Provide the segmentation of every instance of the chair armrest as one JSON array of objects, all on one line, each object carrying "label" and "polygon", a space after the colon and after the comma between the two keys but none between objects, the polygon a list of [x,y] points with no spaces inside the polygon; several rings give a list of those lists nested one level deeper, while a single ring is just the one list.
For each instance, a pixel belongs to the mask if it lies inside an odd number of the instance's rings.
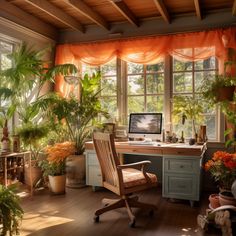
[{"label": "chair armrest", "polygon": [[139,168],[141,169],[145,166],[151,163],[151,161],[145,160],[147,161],[143,161],[127,164],[119,165],[118,164],[117,169],[134,168]]},{"label": "chair armrest", "polygon": [[144,176],[147,181],[147,183],[151,183],[151,181],[149,177],[146,172],[145,167],[152,162],[148,160],[144,161],[142,161],[129,164],[119,165],[117,167],[118,173],[120,173],[122,177],[122,169],[129,168],[135,168],[140,170],[140,172],[141,170]]}]

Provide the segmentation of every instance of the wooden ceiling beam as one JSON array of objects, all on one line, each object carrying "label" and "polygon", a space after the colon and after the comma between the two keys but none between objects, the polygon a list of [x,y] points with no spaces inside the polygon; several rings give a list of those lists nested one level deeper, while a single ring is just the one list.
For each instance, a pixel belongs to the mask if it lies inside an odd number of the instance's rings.
[{"label": "wooden ceiling beam", "polygon": [[170,17],[165,5],[163,2],[163,0],[153,0],[157,8],[161,15],[164,19],[166,22],[170,24]]},{"label": "wooden ceiling beam", "polygon": [[47,37],[56,41],[58,37],[58,33],[57,29],[46,23],[26,12],[22,10],[18,7],[10,3],[5,0],[0,1],[0,16],[1,16],[17,24],[27,28],[33,31],[43,35]]},{"label": "wooden ceiling beam", "polygon": [[139,27],[139,22],[135,15],[133,13],[125,3],[121,0],[110,0],[110,1],[115,8],[132,24],[138,27]]},{"label": "wooden ceiling beam", "polygon": [[232,9],[232,15],[235,16],[236,16],[236,0],[234,0],[233,6]]},{"label": "wooden ceiling beam", "polygon": [[201,20],[202,20],[202,18],[200,6],[199,0],[194,0],[194,3],[197,17]]},{"label": "wooden ceiling beam", "polygon": [[87,4],[80,0],[63,0],[66,2],[77,11],[85,16],[98,25],[108,30],[110,29],[110,27],[107,21],[103,18],[97,13],[88,6]]},{"label": "wooden ceiling beam", "polygon": [[68,15],[65,13],[60,9],[46,0],[24,0],[24,1],[33,6],[43,11],[55,19],[61,22],[69,27],[79,31],[84,32],[84,28],[83,27],[79,22],[69,15]]}]

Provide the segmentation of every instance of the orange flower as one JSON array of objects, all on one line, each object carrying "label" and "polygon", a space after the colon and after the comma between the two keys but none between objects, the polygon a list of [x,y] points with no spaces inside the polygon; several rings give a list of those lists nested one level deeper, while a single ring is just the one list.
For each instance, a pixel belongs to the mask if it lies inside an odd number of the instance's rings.
[{"label": "orange flower", "polygon": [[75,144],[71,142],[65,142],[63,143],[57,143],[53,145],[51,145],[45,148],[45,152],[46,152],[48,156],[47,155],[47,160],[51,163],[58,163],[62,162],[70,155],[74,154],[76,150],[75,148]]},{"label": "orange flower", "polygon": [[230,153],[223,151],[218,151],[213,154],[213,155],[212,159],[207,161],[204,167],[206,171],[209,171],[214,178],[220,185],[222,187],[228,189],[230,189],[233,182],[236,178],[236,153]]}]

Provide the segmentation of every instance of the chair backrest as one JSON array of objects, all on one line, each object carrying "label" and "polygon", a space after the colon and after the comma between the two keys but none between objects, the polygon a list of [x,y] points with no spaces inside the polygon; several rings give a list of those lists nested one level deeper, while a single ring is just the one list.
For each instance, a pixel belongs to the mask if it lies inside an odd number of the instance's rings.
[{"label": "chair backrest", "polygon": [[95,132],[93,135],[93,141],[97,156],[98,160],[100,164],[102,175],[103,186],[109,189],[114,192],[118,193],[119,191],[119,183],[117,170],[116,166],[120,164],[119,159],[115,150],[114,137],[114,135],[109,133],[105,133]]}]

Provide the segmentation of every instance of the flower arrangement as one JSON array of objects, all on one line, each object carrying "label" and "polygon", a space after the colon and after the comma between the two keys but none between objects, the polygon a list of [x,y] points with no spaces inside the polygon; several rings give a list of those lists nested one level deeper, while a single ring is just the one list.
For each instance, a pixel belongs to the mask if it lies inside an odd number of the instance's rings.
[{"label": "flower arrangement", "polygon": [[232,184],[236,178],[236,153],[230,153],[223,151],[218,151],[213,154],[213,155],[212,159],[206,162],[205,166],[205,170],[210,172],[214,179],[219,183],[219,187],[223,188],[224,189],[231,189]]},{"label": "flower arrangement", "polygon": [[61,143],[55,143],[57,144],[47,146],[44,150],[47,155],[47,156],[46,160],[42,161],[40,165],[42,167],[45,176],[51,175],[52,176],[64,175],[66,172],[66,165],[65,161],[68,156],[74,154],[76,150],[75,148],[75,144],[71,142],[65,142]]}]

